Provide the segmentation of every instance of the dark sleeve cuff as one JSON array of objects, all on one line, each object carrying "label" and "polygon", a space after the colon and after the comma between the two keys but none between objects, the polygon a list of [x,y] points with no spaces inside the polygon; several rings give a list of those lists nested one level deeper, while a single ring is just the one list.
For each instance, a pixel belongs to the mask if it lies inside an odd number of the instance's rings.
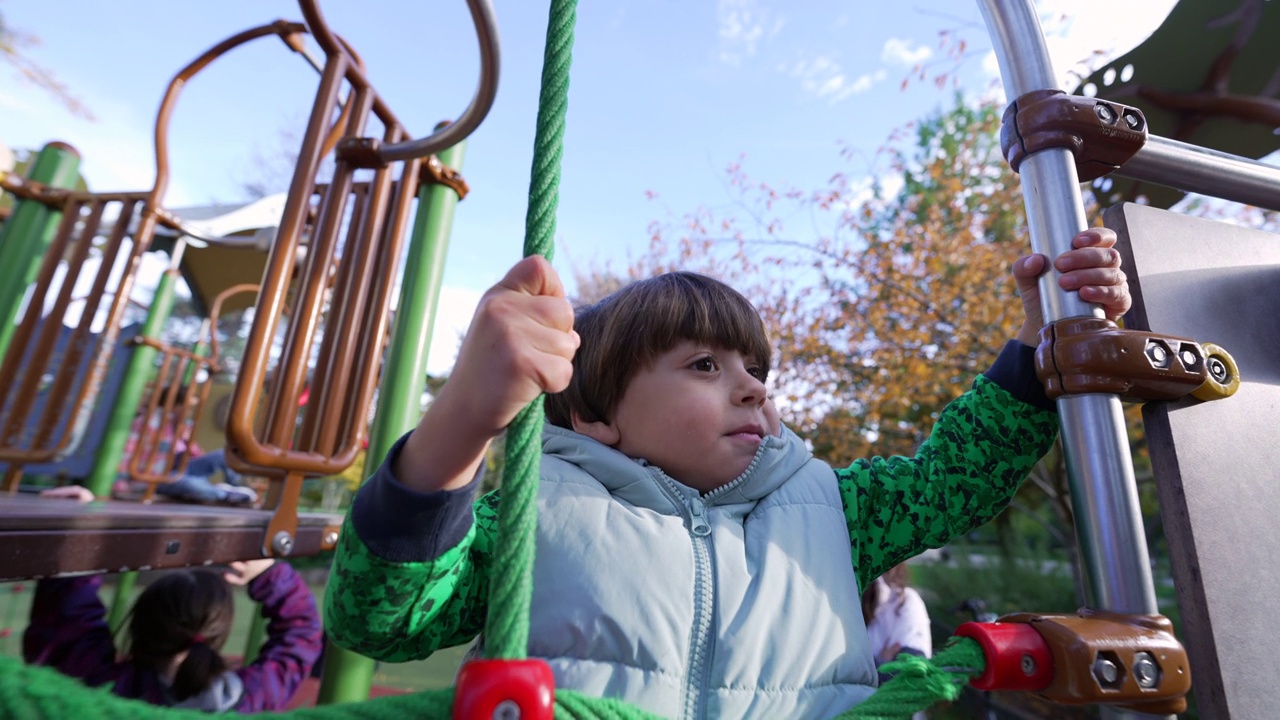
[{"label": "dark sleeve cuff", "polygon": [[368,550],[384,560],[400,563],[433,561],[458,544],[467,534],[473,523],[472,501],[483,474],[483,464],[469,485],[455,490],[444,490],[424,493],[408,488],[396,479],[391,470],[408,436],[407,432],[391,448],[381,466],[359,490],[352,504],[351,521],[359,538]]},{"label": "dark sleeve cuff", "polygon": [[1035,348],[1027,346],[1016,340],[1009,340],[994,363],[984,374],[989,379],[1021,401],[1038,408],[1056,412],[1056,404],[1047,397],[1044,388],[1035,371]]}]

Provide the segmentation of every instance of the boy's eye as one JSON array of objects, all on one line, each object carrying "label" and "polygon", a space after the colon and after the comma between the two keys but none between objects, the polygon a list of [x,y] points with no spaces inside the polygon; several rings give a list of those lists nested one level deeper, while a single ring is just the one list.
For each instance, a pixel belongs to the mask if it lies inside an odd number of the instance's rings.
[{"label": "boy's eye", "polygon": [[691,366],[694,369],[701,372],[714,372],[717,368],[716,364],[713,358],[709,357],[705,357],[694,361]]},{"label": "boy's eye", "polygon": [[762,382],[766,381],[767,374],[762,367],[752,367],[748,369],[748,373],[754,377]]}]

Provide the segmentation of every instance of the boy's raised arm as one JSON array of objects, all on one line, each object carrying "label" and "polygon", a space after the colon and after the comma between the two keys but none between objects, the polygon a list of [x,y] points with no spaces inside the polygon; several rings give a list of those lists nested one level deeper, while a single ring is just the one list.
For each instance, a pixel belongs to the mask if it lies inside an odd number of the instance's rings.
[{"label": "boy's raised arm", "polygon": [[425,492],[462,488],[473,479],[491,439],[499,434],[522,408],[543,392],[555,393],[566,388],[572,373],[571,361],[580,341],[573,329],[573,311],[557,273],[545,259],[533,255],[517,263],[500,282],[482,296],[449,380],[406,442],[393,467],[394,474],[406,487]]},{"label": "boy's raised arm", "polygon": [[[1024,307],[1025,321],[1014,342],[1008,343],[990,370],[973,382],[975,386],[944,409],[930,435],[914,457],[871,458],[837,471],[861,583],[866,583],[899,562],[929,547],[939,547],[954,537],[988,521],[1006,507],[1018,487],[1057,435],[1055,409],[1036,376],[1034,352],[1043,322],[1037,278],[1048,269],[1043,255],[1028,255],[1014,263],[1013,272]],[[1115,245],[1116,233],[1106,228],[1089,228],[1073,238],[1073,248],[1053,260],[1061,289],[1079,292],[1082,299],[1101,305],[1106,316],[1113,321],[1129,309],[1132,301]]]},{"label": "boy's raised arm", "polygon": [[496,520],[496,493],[472,505],[477,472],[489,443],[538,393],[562,391],[569,383],[578,338],[573,329],[573,313],[555,270],[541,257],[523,259],[481,299],[451,376],[416,429],[396,443],[381,466],[357,493],[338,547],[325,604],[325,623],[336,644],[389,662],[423,658],[436,649],[468,640],[481,630],[487,599],[489,559]]}]

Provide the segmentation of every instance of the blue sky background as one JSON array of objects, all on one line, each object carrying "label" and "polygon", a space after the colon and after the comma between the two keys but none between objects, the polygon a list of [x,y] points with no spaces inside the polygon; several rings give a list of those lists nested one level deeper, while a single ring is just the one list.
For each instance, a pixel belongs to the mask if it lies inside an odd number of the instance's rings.
[{"label": "blue sky background", "polygon": [[[938,53],[939,31],[959,31],[971,49],[957,76],[969,96],[999,91],[996,66],[977,3],[941,0],[878,3],[727,0],[700,2],[618,0],[579,6],[557,237],[561,269],[612,259],[617,264],[648,246],[648,223],[665,215],[726,203],[724,168],[742,155],[753,178],[810,189],[820,187],[835,172],[875,174],[870,159],[892,130],[950,104],[952,92],[917,83],[900,88],[915,63],[929,63],[935,72],[952,68]],[[137,190],[151,187],[154,173],[151,132],[162,91],[176,71],[226,36],[280,18],[301,20],[296,3],[277,0],[70,2],[0,0],[0,9],[10,27],[41,38],[24,52],[53,71],[97,118],[91,122],[77,117],[8,67],[0,65],[0,144],[31,149],[52,140],[68,141],[83,153],[82,170],[94,190]],[[443,370],[480,292],[497,280],[520,255],[547,9],[545,3],[495,1],[502,48],[502,74],[494,110],[469,141],[463,172],[473,190],[457,212],[445,279],[447,287],[433,347],[433,371]],[[261,166],[280,156],[286,135],[304,124],[318,74],[274,38],[264,38],[226,56],[196,77],[184,91],[172,123],[170,207],[244,201],[243,183],[280,174]],[[327,21],[363,55],[372,82],[404,124],[420,135],[467,106],[477,82],[478,52],[464,1],[321,0]],[[1166,17],[1173,0],[1042,0],[1038,2],[1060,76],[1098,49],[1112,56],[1139,43]],[[839,158],[841,146],[855,150],[851,163]]]}]

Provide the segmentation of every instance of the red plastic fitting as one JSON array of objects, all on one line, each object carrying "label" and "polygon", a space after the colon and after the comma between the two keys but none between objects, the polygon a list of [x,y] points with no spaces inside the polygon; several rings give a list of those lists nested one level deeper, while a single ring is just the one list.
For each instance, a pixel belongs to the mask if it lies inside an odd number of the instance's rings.
[{"label": "red plastic fitting", "polygon": [[955,636],[971,638],[979,643],[986,658],[985,673],[969,682],[974,687],[981,690],[1014,691],[1038,691],[1048,686],[1054,678],[1054,662],[1048,643],[1031,625],[1024,623],[999,623],[967,622],[956,628]]},{"label": "red plastic fitting", "polygon": [[538,659],[517,660],[475,660],[465,663],[459,673],[455,687],[452,720],[492,720],[505,717],[517,717],[521,720],[554,720],[554,675],[545,661]]}]

